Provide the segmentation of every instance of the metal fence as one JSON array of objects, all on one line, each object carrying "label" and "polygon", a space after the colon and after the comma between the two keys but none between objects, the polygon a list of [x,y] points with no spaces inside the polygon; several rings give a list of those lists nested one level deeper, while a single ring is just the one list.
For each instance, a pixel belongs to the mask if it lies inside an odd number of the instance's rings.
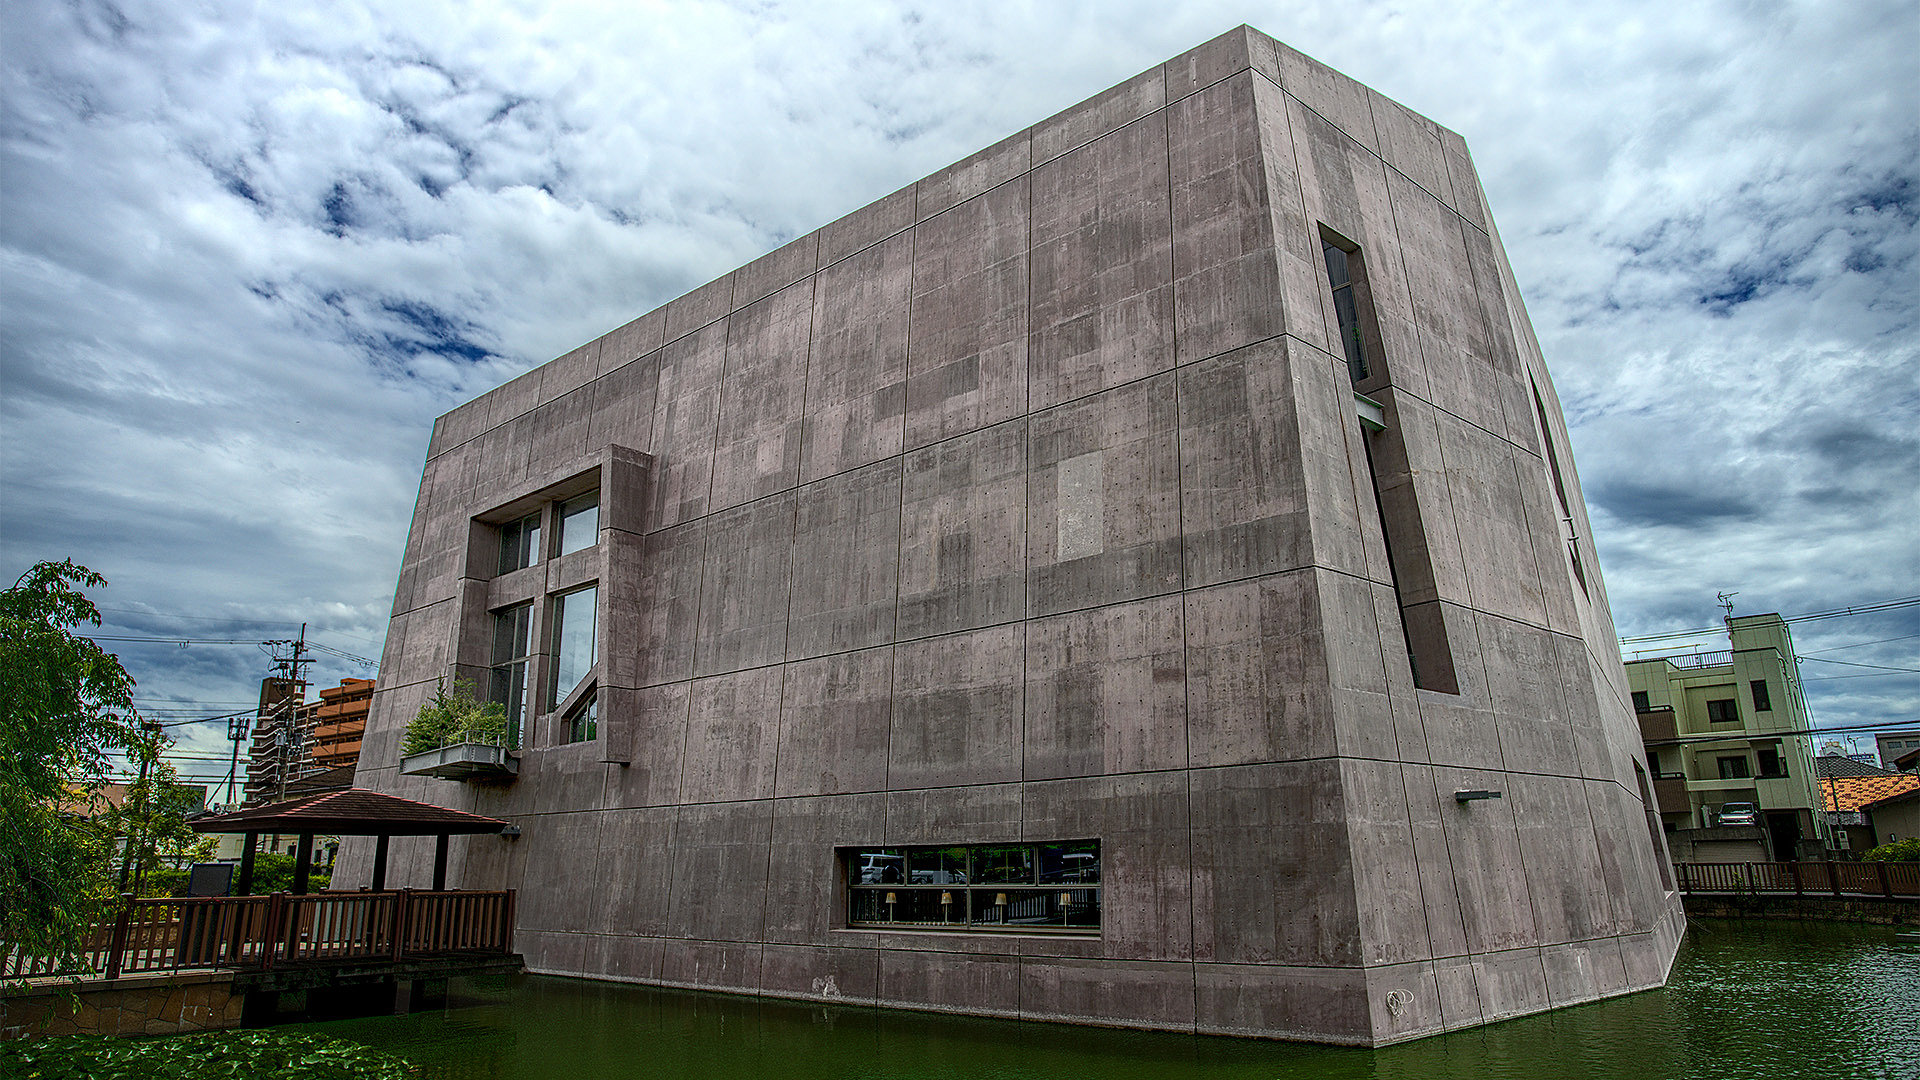
[{"label": "metal fence", "polygon": [[1920,863],[1906,862],[1823,862],[1705,863],[1674,863],[1681,893],[1781,894],[1884,897],[1920,897]]},{"label": "metal fence", "polygon": [[270,896],[124,899],[113,921],[95,925],[82,943],[79,967],[67,966],[8,947],[0,958],[0,978],[22,978],[52,975],[117,978],[123,975],[215,968],[268,969],[283,965],[368,962],[463,953],[510,953],[515,892],[401,890],[392,892],[348,892],[299,895],[277,893]]}]

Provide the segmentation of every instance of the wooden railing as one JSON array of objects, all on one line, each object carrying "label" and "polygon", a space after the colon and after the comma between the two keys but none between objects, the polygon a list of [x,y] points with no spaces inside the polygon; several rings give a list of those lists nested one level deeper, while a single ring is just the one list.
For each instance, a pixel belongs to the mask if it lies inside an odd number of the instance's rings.
[{"label": "wooden railing", "polygon": [[1839,896],[1920,897],[1920,862],[1780,862],[1758,863],[1679,863],[1674,864],[1681,893],[1715,893],[1823,895]]},{"label": "wooden railing", "polygon": [[0,979],[64,974],[112,979],[125,975],[207,968],[268,969],[283,965],[374,962],[463,953],[511,953],[515,892],[431,892],[402,890],[395,892],[345,892],[298,895],[279,893],[268,896],[149,899],[125,898],[113,921],[96,925],[82,944],[79,970],[9,949],[0,958]]}]

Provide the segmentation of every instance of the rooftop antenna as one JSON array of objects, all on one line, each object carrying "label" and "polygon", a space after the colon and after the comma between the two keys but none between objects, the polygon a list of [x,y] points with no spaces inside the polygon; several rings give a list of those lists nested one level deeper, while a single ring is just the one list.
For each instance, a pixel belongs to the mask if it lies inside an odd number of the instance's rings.
[{"label": "rooftop antenna", "polygon": [[1736,592],[1721,592],[1717,593],[1718,606],[1722,607],[1725,613],[1725,617],[1730,620],[1733,616],[1733,607],[1732,598],[1740,594]]}]

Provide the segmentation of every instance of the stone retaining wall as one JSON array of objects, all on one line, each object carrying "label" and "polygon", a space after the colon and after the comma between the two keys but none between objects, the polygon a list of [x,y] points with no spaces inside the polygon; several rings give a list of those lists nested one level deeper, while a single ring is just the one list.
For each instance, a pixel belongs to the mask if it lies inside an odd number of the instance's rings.
[{"label": "stone retaining wall", "polygon": [[240,1026],[245,995],[234,992],[232,973],[209,973],[190,976],[131,976],[109,983],[65,984],[45,979],[25,986],[0,986],[0,1039],[83,1034],[156,1035],[231,1029]]}]

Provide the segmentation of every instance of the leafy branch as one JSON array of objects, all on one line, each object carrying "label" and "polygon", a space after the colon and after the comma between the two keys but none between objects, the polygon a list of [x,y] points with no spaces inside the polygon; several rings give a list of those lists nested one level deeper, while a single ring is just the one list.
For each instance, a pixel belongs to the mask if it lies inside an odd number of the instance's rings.
[{"label": "leafy branch", "polygon": [[461,743],[475,743],[497,746],[505,745],[508,737],[507,713],[501,703],[477,701],[473,680],[456,678],[449,693],[444,678],[437,683],[435,692],[407,726],[402,745],[402,756],[410,756]]}]

